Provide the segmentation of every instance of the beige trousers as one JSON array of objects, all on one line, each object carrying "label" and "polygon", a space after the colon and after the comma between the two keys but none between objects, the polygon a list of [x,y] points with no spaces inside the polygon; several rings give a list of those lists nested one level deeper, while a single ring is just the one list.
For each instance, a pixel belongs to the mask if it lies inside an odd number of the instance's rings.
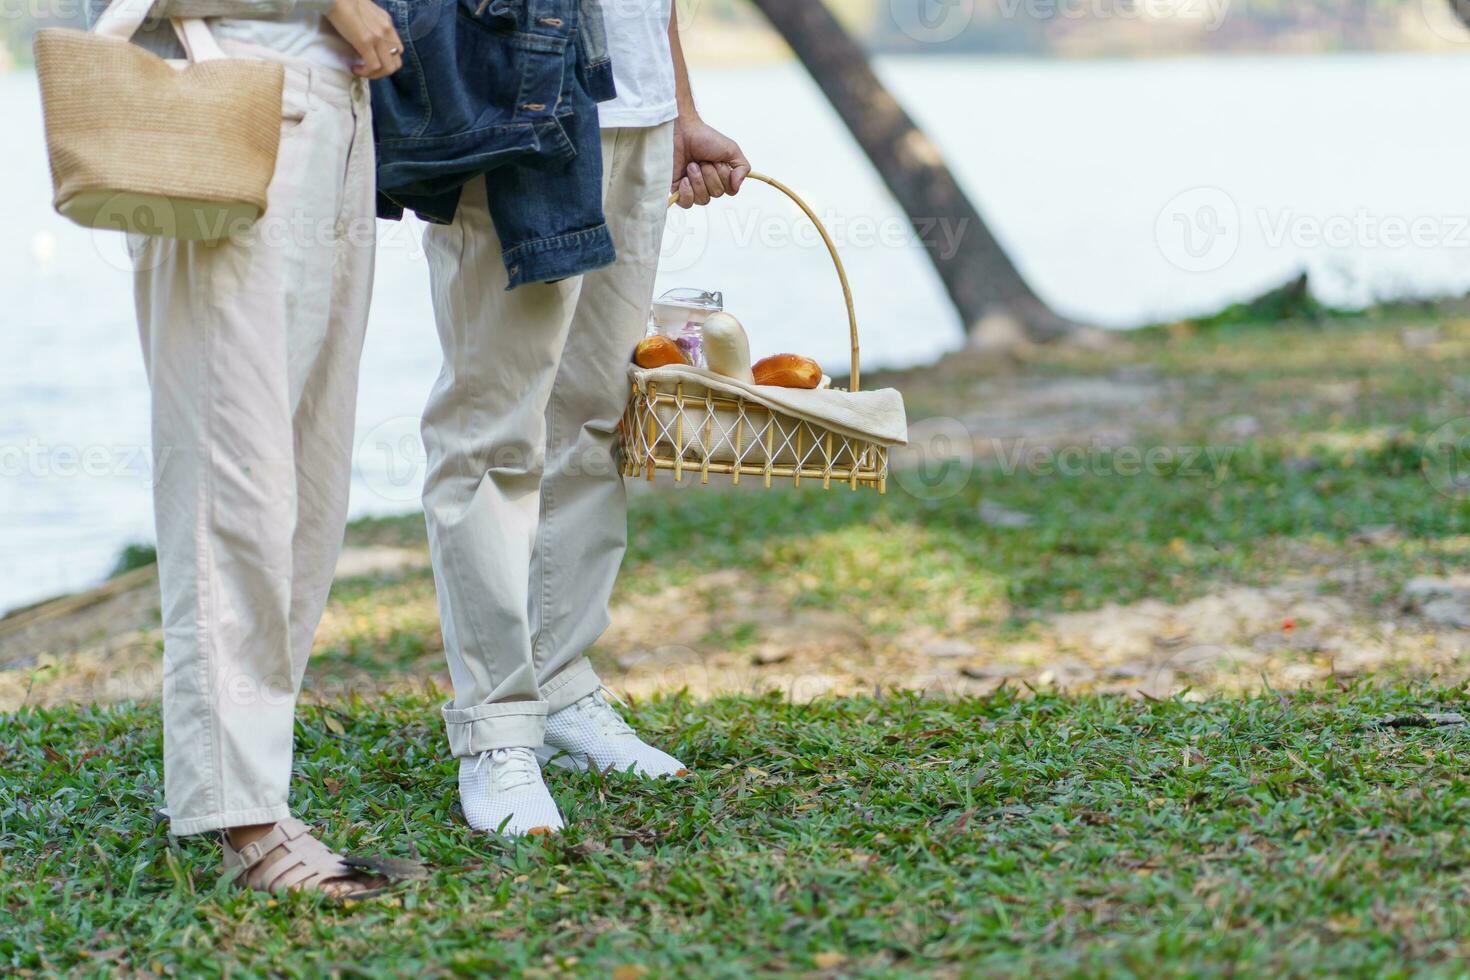
[{"label": "beige trousers", "polygon": [[[157,475],[155,498],[164,641],[163,693],[165,789],[172,830],[179,835],[286,818],[295,704],[340,549],[347,511],[358,369],[372,283],[374,244],[374,163],[367,84],[341,72],[288,61],[280,149],[267,212],[250,231],[214,246],[156,238],[133,239],[136,307],[152,395],[152,435]],[[229,52],[269,57],[274,53],[225,42]]]},{"label": "beige trousers", "polygon": [[557,284],[526,285],[508,293],[497,234],[486,210],[483,183],[468,186],[455,223],[426,232],[435,313],[445,360],[424,414],[423,431],[429,459],[424,501],[454,701],[443,710],[451,749],[460,758],[495,748],[541,745],[547,715],[598,689],[599,681],[583,654],[608,626],[608,601],[626,545],[626,502],[615,455],[618,421],[628,398],[627,363],[646,326],[662,235],[672,164],[672,124],[603,131],[605,211],[618,256],[617,265]]}]

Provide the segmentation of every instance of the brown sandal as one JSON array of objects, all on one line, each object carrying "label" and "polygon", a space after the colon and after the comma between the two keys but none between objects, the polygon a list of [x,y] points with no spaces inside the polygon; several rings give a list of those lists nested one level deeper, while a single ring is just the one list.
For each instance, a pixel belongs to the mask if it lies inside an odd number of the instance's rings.
[{"label": "brown sandal", "polygon": [[[281,821],[262,838],[236,850],[225,835],[223,873],[244,887],[272,893],[295,891],[315,891],[346,900],[368,897],[382,891],[396,878],[422,877],[422,867],[409,862],[384,859],[345,857],[334,852],[310,834],[310,828],[298,818],[288,818]],[[365,888],[338,893],[327,887],[333,883],[361,883]]]}]

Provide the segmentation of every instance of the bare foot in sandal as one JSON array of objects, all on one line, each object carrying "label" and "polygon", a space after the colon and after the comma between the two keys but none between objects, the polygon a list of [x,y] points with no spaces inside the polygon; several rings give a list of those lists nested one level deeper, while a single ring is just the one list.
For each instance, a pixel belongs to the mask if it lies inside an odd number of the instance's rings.
[{"label": "bare foot in sandal", "polygon": [[298,819],[288,818],[275,824],[230,828],[223,837],[224,872],[242,886],[266,892],[311,891],[337,898],[356,898],[380,890],[388,884],[388,879],[347,863],[348,859],[334,852],[312,835],[308,826]]}]

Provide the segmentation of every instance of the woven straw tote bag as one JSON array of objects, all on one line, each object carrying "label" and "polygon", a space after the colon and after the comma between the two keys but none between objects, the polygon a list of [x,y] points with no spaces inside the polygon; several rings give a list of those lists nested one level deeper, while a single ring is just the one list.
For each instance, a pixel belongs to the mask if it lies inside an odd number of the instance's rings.
[{"label": "woven straw tote bag", "polygon": [[162,59],[128,41],[145,20],[154,0],[115,0],[90,32],[52,28],[37,32],[34,48],[57,211],[82,226],[212,243],[251,226],[265,210],[279,143],[284,68],[275,62],[225,56],[202,19],[172,20],[187,57],[182,63]]}]

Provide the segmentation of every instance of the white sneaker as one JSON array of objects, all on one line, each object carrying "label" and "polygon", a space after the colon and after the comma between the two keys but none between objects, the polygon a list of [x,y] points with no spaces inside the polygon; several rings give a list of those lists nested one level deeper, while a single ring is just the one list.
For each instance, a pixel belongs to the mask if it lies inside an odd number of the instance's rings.
[{"label": "white sneaker", "polygon": [[584,770],[593,765],[600,771],[634,772],[645,777],[685,776],[689,770],[675,758],[643,742],[609,704],[600,690],[547,717],[544,745],[535,751],[541,763]]},{"label": "white sneaker", "polygon": [[536,758],[531,749],[516,747],[490,750],[482,753],[475,759],[461,759],[459,781],[461,803],[467,822],[476,830],[498,832],[509,836],[536,835],[556,832],[564,827],[564,821],[543,780]]}]

